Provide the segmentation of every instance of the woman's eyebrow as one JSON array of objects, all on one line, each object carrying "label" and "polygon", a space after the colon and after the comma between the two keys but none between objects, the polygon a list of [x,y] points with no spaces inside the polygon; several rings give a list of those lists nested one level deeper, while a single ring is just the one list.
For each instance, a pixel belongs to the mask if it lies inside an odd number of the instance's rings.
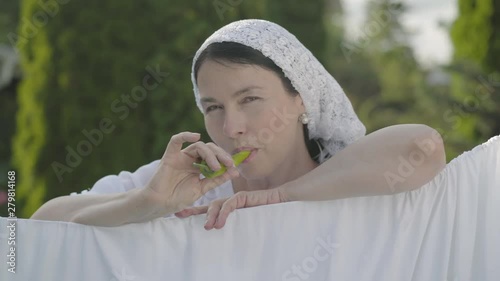
[{"label": "woman's eyebrow", "polygon": [[[257,89],[262,89],[262,87],[256,86],[249,86],[235,92],[231,95],[233,99],[252,90]],[[216,99],[212,97],[204,97],[199,101],[202,103],[217,102],[217,99]]]}]

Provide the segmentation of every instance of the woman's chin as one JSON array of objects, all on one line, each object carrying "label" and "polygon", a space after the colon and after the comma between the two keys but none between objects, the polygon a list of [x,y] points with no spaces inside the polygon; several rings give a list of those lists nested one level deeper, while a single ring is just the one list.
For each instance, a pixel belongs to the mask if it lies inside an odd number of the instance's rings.
[{"label": "woman's chin", "polygon": [[254,164],[243,167],[242,166],[238,167],[238,168],[240,175],[239,177],[248,180],[256,180],[268,177],[270,173],[264,169],[264,167],[257,165]]}]

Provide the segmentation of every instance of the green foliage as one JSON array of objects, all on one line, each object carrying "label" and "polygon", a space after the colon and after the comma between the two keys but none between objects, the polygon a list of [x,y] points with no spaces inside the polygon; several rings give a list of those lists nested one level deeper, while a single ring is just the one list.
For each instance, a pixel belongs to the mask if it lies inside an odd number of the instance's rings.
[{"label": "green foliage", "polygon": [[359,82],[350,84],[363,83],[361,79],[368,77],[372,77],[367,87],[362,88],[355,92],[349,92],[356,97],[355,104],[358,114],[367,127],[368,132],[394,124],[405,123],[415,123],[416,101],[421,99],[423,85],[425,85],[424,74],[414,57],[413,53],[408,41],[408,33],[402,26],[400,18],[407,9],[402,3],[384,0],[368,2],[368,7],[366,21],[363,28],[361,38],[345,44],[344,48],[352,48],[349,59],[355,65],[354,70],[365,69],[363,77],[358,77]]},{"label": "green foliage", "polygon": [[3,44],[11,45],[7,35],[16,31],[17,26],[19,18],[19,1],[4,0],[0,0],[0,8],[1,6],[0,15],[0,44],[5,43]]},{"label": "green foliage", "polygon": [[[481,63],[487,65],[486,59],[491,48],[490,39],[495,28],[491,23],[494,12],[493,5],[494,0],[458,0],[459,11],[459,15],[454,23],[450,33],[454,46],[454,57],[459,60],[466,59]],[[498,9],[495,16],[498,17]]]},{"label": "green foliage", "polygon": [[449,68],[452,73],[451,94],[452,104],[451,108],[455,117],[455,125],[452,134],[452,141],[463,147],[469,147],[479,144],[489,137],[500,134],[500,96],[498,95],[500,87],[500,2],[492,0],[481,0],[477,1],[465,0],[458,1],[459,9],[459,14],[451,29],[451,36],[454,47],[454,60]]},{"label": "green foliage", "polygon": [[[347,40],[345,36],[333,35],[337,38],[344,38],[341,44],[341,53],[345,56],[343,61],[337,49],[330,64],[333,73],[340,73],[336,77],[347,92],[360,118],[366,126],[368,133],[393,124],[410,123],[421,123],[426,124],[438,130],[444,138],[448,161],[492,136],[500,133],[497,125],[493,118],[500,119],[494,112],[498,106],[493,106],[498,95],[492,95],[493,84],[499,85],[500,80],[496,80],[492,77],[488,78],[490,87],[481,87],[488,89],[488,98],[478,99],[475,93],[479,87],[478,78],[486,79],[486,75],[477,70],[470,76],[458,75],[459,71],[455,66],[444,69],[435,68],[430,70],[423,69],[416,61],[408,39],[410,34],[406,31],[401,23],[401,19],[409,9],[404,3],[384,0],[374,0],[368,3],[367,18],[359,38]],[[446,81],[442,84],[429,83],[428,78],[436,73],[451,76],[451,85]],[[477,106],[472,108],[466,104],[472,100],[478,102]],[[472,66],[467,66],[460,71],[472,71]],[[469,28],[463,32],[472,33]],[[464,93],[456,95],[460,90]],[[498,27],[490,29],[498,30]]]},{"label": "green foliage", "polygon": [[324,62],[325,50],[326,32],[324,22],[324,11],[327,1],[323,0],[317,0],[313,1],[308,1],[307,3],[299,1],[268,1],[268,7],[269,13],[267,19],[283,26],[294,35],[322,62]]}]

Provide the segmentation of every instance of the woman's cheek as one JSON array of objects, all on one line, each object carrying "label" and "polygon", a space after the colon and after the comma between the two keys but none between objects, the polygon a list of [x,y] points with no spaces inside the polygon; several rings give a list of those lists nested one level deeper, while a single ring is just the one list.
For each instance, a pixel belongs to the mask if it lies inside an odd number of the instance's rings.
[{"label": "woman's cheek", "polygon": [[205,127],[207,132],[211,139],[215,141],[216,142],[222,133],[222,122],[215,118],[205,118]]}]

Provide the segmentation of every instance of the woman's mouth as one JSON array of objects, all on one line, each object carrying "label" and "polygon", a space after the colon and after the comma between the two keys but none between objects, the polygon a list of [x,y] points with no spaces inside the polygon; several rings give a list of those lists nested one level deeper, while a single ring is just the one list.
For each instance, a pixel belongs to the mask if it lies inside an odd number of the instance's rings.
[{"label": "woman's mouth", "polygon": [[242,163],[243,164],[248,163],[253,160],[256,156],[258,152],[258,149],[253,149],[251,153]]}]

